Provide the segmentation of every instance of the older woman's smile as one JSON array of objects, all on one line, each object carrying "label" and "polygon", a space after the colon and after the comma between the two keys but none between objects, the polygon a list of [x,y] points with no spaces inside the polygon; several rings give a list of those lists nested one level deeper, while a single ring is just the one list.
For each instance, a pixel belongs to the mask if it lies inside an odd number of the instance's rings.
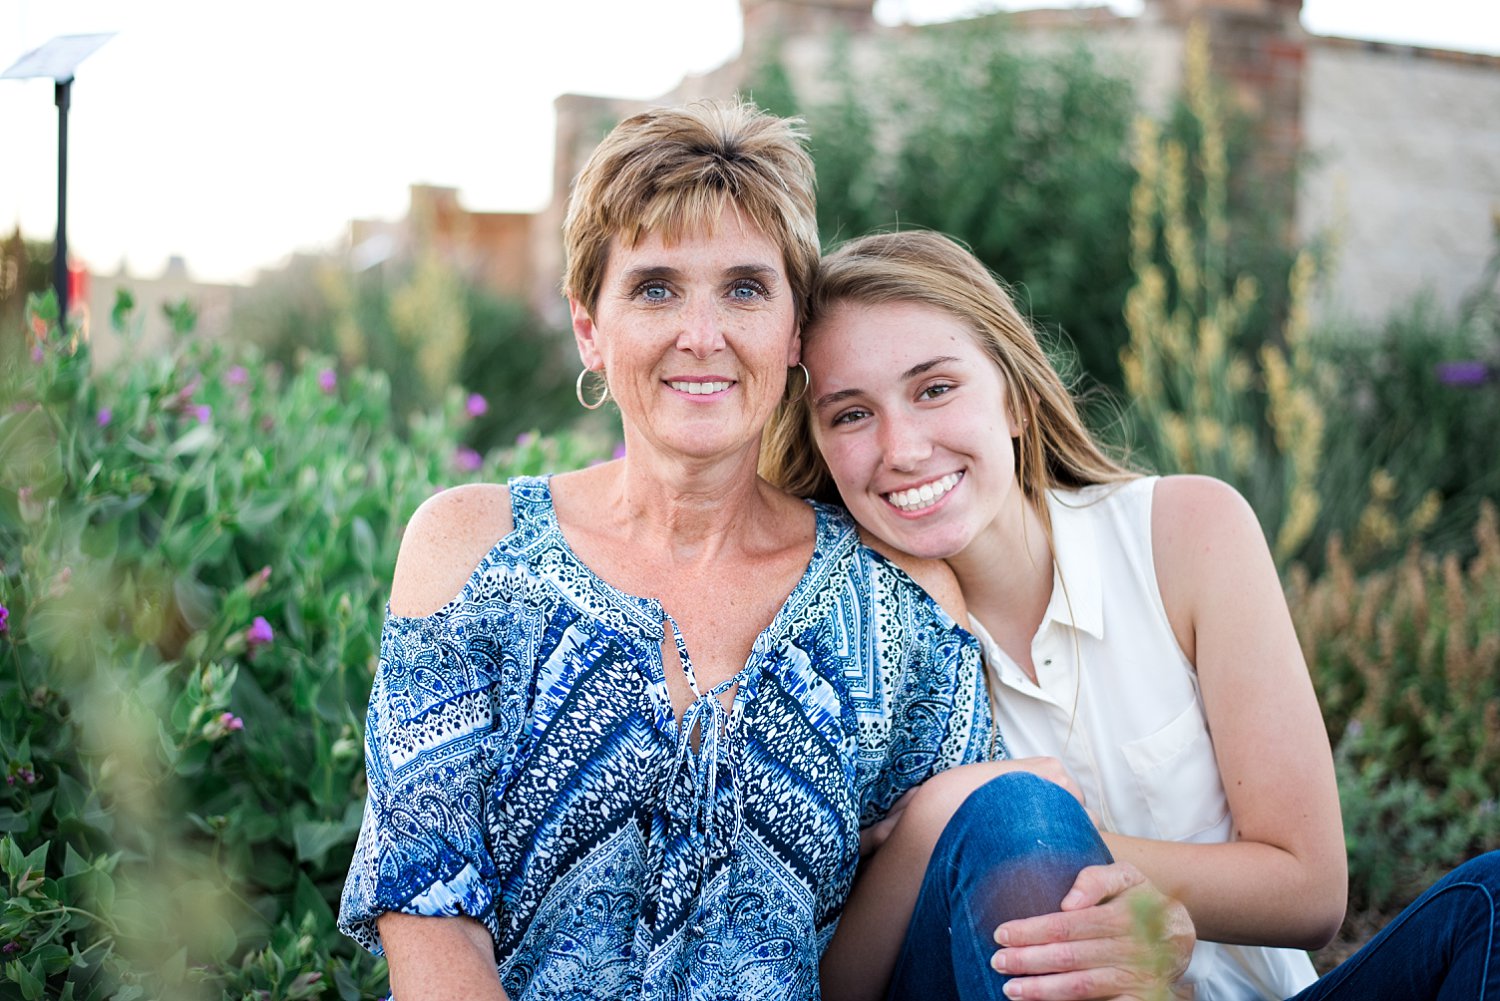
[{"label": "older woman's smile", "polygon": [[691,395],[711,395],[726,391],[735,383],[730,380],[713,380],[669,379],[666,384],[673,389]]}]

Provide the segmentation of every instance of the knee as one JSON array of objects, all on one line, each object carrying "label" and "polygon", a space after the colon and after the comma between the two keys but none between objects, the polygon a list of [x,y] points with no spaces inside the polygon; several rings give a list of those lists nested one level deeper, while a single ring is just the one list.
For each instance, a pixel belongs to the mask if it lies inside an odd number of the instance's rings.
[{"label": "knee", "polygon": [[957,839],[972,847],[981,846],[988,857],[1019,859],[1040,854],[1074,856],[1084,864],[1110,862],[1109,854],[1087,814],[1074,797],[1057,784],[1030,773],[1017,771],[996,776],[970,792],[952,813],[943,831],[943,839]]},{"label": "knee", "polygon": [[1449,876],[1452,881],[1479,885],[1489,890],[1492,896],[1500,897],[1500,851],[1491,851],[1467,861],[1455,869]]}]

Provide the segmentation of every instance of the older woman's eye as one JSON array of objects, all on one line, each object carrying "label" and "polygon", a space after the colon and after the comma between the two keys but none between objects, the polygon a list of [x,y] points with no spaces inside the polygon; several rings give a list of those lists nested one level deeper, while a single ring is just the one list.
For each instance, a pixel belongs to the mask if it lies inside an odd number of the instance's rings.
[{"label": "older woman's eye", "polygon": [[671,296],[671,291],[663,282],[647,282],[636,288],[635,295],[650,302],[659,302],[668,300]]},{"label": "older woman's eye", "polygon": [[730,298],[747,301],[767,295],[767,288],[760,282],[753,279],[743,279],[735,282],[731,287],[729,292]]}]

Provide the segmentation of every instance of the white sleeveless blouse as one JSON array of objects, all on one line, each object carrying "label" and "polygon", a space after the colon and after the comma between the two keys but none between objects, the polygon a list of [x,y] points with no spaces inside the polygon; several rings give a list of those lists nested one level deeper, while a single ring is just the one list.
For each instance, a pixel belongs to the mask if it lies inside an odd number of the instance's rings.
[{"label": "white sleeveless blouse", "polygon": [[[1039,681],[1035,685],[975,620],[971,627],[981,641],[996,691],[1000,729],[1013,757],[1054,756],[1074,775],[1103,829],[1136,837],[1197,843],[1222,843],[1231,839],[1232,820],[1217,766],[1194,668],[1181,651],[1168,620],[1156,580],[1151,541],[1151,507],[1156,477],[1049,494],[1056,562],[1053,596],[1030,650]],[[1249,1001],[1288,998],[1316,979],[1309,957],[1301,950],[1198,942],[1187,976],[1199,1001]]]}]

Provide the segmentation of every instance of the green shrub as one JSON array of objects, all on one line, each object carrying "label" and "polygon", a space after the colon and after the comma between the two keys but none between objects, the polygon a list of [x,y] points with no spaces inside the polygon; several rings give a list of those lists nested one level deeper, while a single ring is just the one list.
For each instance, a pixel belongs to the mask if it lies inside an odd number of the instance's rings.
[{"label": "green shrub", "polygon": [[[1346,324],[1319,331],[1311,346],[1330,371],[1336,373],[1340,406],[1340,434],[1331,438],[1319,479],[1327,513],[1315,540],[1320,550],[1335,532],[1345,538],[1347,555],[1359,567],[1375,567],[1399,557],[1409,539],[1419,537],[1429,549],[1474,554],[1472,529],[1483,501],[1500,502],[1500,464],[1494,461],[1495,443],[1500,440],[1500,329],[1450,316],[1423,297],[1387,318],[1376,330]],[[1471,384],[1444,375],[1444,365],[1468,361],[1488,366],[1494,374]]]},{"label": "green shrub", "polygon": [[1080,44],[1044,53],[1013,34],[1002,16],[935,27],[859,53],[847,39],[837,39],[817,80],[803,81],[804,100],[778,62],[769,60],[752,89],[782,112],[797,111],[807,119],[818,176],[818,218],[826,246],[880,229],[921,227],[939,230],[965,241],[991,269],[1017,282],[1021,302],[1042,326],[1067,333],[1088,373],[1107,384],[1118,385],[1118,350],[1125,337],[1120,307],[1130,283],[1127,212],[1132,172],[1126,151],[1134,101],[1132,87]]},{"label": "green shrub", "polygon": [[[41,361],[7,369],[0,407],[0,603],[8,613],[0,640],[0,864],[6,891],[0,922],[0,971],[26,997],[365,997],[383,989],[383,967],[336,934],[332,920],[363,803],[362,727],[388,582],[404,521],[423,499],[447,484],[579,465],[608,451],[608,442],[575,436],[536,440],[486,458],[459,452],[466,421],[463,396],[453,391],[439,411],[397,428],[384,375],[359,368],[344,376],[316,355],[294,372],[189,336],[191,310],[172,311],[178,335],[168,355],[130,357],[113,371],[91,372],[87,346],[62,335],[50,300],[40,304]],[[115,311],[117,327],[134,328],[127,299]]]},{"label": "green shrub", "polygon": [[[315,258],[298,259],[282,271],[265,277],[238,297],[230,321],[230,338],[259,344],[266,357],[287,367],[301,366],[308,355],[334,356],[342,369],[361,367],[382,371],[389,385],[390,404],[399,420],[438,407],[455,383],[489,400],[488,412],[463,427],[464,441],[479,450],[500,445],[533,428],[560,428],[580,419],[572,387],[579,365],[570,333],[545,326],[522,302],[497,296],[473,284],[435,254],[426,252],[410,262],[393,260],[362,272],[351,272],[339,261]],[[596,417],[585,426],[601,434],[609,425]]]},{"label": "green shrub", "polygon": [[1336,755],[1349,851],[1352,910],[1394,910],[1451,867],[1478,853],[1500,847],[1500,816],[1496,810],[1496,790],[1500,788],[1500,561],[1500,533],[1494,505],[1485,502],[1474,530],[1475,554],[1465,566],[1452,551],[1440,557],[1413,548],[1399,565],[1358,577],[1336,542],[1330,547],[1327,572],[1315,581],[1299,568],[1289,581],[1289,601]]}]

